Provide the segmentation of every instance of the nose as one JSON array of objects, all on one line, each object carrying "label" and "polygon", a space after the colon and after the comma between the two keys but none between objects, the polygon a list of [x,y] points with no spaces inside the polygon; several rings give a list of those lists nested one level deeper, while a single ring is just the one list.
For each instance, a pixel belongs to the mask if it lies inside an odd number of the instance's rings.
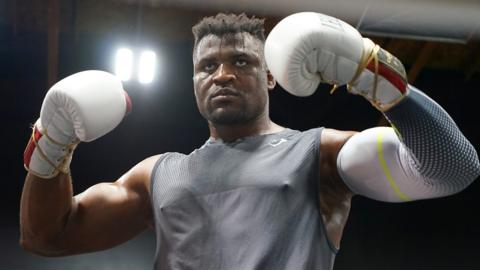
[{"label": "nose", "polygon": [[218,85],[225,85],[229,83],[230,83],[236,79],[236,76],[232,68],[227,65],[223,64],[221,64],[218,68],[213,77],[213,82]]}]

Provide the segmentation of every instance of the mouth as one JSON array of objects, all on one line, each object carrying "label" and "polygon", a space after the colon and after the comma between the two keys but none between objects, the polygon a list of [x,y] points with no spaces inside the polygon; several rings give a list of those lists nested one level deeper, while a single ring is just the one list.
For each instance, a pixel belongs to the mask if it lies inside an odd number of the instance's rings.
[{"label": "mouth", "polygon": [[217,90],[213,92],[213,93],[210,97],[210,99],[221,99],[226,98],[235,97],[239,96],[238,92],[235,90],[231,88],[221,88]]}]

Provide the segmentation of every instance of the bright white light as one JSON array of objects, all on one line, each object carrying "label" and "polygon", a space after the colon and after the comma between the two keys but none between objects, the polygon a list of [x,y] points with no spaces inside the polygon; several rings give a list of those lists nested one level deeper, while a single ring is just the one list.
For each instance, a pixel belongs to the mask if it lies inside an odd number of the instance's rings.
[{"label": "bright white light", "polygon": [[131,50],[126,48],[122,48],[117,50],[115,62],[115,75],[123,81],[128,81],[131,77],[133,66],[133,54]]},{"label": "bright white light", "polygon": [[143,51],[140,57],[138,75],[138,79],[140,83],[147,84],[152,82],[154,78],[155,74],[156,60],[156,54],[152,51]]}]

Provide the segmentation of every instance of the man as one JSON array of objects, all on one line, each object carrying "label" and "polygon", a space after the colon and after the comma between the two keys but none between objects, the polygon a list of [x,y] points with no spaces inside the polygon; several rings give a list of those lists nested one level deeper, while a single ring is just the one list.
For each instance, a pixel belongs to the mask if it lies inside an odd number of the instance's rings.
[{"label": "man", "polygon": [[[209,125],[210,137],[205,144],[188,155],[168,153],[147,158],[113,183],[100,183],[74,197],[68,168],[73,150],[79,141],[91,141],[113,129],[122,119],[128,105],[118,80],[103,72],[83,72],[64,79],[49,91],[25,154],[25,164],[28,171],[21,201],[21,244],[26,249],[45,256],[59,256],[106,249],[128,240],[149,227],[154,227],[157,240],[155,269],[331,269],[348,215],[352,196],[358,194],[379,200],[396,202],[445,196],[462,190],[480,174],[477,154],[442,108],[406,82],[403,66],[397,59],[360,35],[344,22],[322,14],[300,13],[288,17],[278,24],[265,42],[262,20],[241,15],[219,15],[204,19],[193,28],[195,43],[193,52],[194,88],[198,109]],[[284,89],[298,95],[310,95],[321,81],[349,85],[349,91],[366,96],[397,128],[374,128],[359,133],[321,128],[300,132],[277,125],[270,120],[268,93],[276,85],[271,70]],[[108,109],[98,100],[108,101]]]}]

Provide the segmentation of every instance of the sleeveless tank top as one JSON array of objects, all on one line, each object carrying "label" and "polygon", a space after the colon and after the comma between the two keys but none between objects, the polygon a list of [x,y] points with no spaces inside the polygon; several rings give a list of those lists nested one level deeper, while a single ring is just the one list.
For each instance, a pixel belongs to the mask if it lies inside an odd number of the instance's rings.
[{"label": "sleeveless tank top", "polygon": [[154,168],[151,181],[151,192],[156,235],[155,270],[283,270],[332,270],[336,250],[328,241],[319,208],[319,151],[321,127],[303,132],[287,129],[277,133],[248,137],[229,143],[210,139],[200,148],[187,155],[176,153],[168,153],[161,155]]}]

